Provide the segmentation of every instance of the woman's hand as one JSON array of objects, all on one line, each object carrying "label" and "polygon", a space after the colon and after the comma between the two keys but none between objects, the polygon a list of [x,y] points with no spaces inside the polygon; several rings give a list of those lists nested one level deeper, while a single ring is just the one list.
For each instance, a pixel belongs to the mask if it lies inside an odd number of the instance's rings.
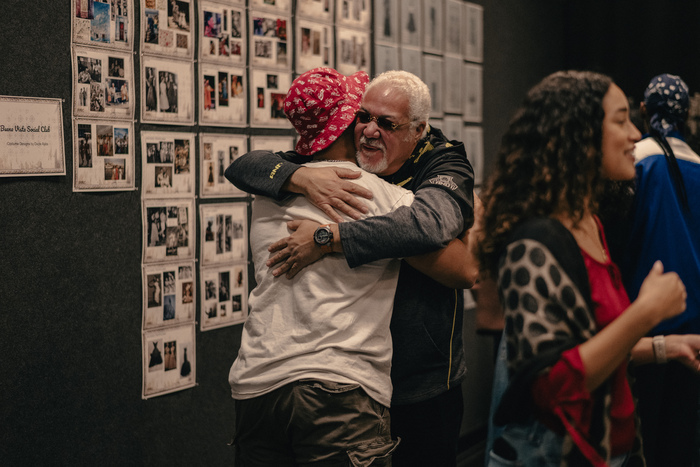
[{"label": "woman's hand", "polygon": [[657,321],[657,323],[680,314],[685,310],[687,294],[683,283],[675,272],[664,273],[661,261],[656,261],[641,286],[638,297],[636,301],[644,305],[646,309],[654,313],[654,317]]}]

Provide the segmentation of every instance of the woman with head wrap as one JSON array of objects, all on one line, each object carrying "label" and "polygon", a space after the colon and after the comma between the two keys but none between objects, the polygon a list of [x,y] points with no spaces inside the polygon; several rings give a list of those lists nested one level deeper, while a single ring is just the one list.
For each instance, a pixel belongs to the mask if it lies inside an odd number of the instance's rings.
[{"label": "woman with head wrap", "polygon": [[645,456],[648,466],[690,466],[698,455],[697,431],[698,427],[698,399],[700,395],[700,382],[695,371],[674,361],[665,362],[664,353],[683,340],[695,339],[700,330],[700,158],[686,143],[683,135],[689,108],[688,87],[680,77],[663,73],[651,80],[644,93],[644,100],[640,108],[648,133],[635,147],[636,187],[630,218],[625,221],[629,229],[621,246],[618,260],[627,292],[633,301],[637,296],[647,271],[657,260],[662,261],[666,270],[676,272],[687,287],[686,311],[657,325],[647,336],[653,336],[657,364],[635,368],[635,390],[641,422]]}]

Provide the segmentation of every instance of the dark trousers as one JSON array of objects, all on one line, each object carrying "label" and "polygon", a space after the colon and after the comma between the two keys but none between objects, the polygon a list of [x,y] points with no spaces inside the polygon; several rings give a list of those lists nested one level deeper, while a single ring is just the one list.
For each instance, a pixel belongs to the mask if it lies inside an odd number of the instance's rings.
[{"label": "dark trousers", "polygon": [[413,404],[392,406],[390,410],[391,416],[391,430],[393,439],[402,438],[400,443],[393,455],[393,467],[455,467],[464,405],[461,385],[456,385],[446,392],[428,400]]},{"label": "dark trousers", "polygon": [[688,368],[677,362],[670,362],[662,365],[648,364],[634,369],[634,392],[639,401],[637,407],[640,418],[644,452],[648,467],[686,467],[692,465],[698,453],[697,435],[698,407],[698,400],[700,396],[700,378]]},{"label": "dark trousers", "polygon": [[316,380],[303,380],[288,384],[269,393],[255,398],[235,401],[236,417],[236,435],[234,441],[236,452],[236,467],[360,467],[364,466],[391,467],[391,456],[396,444],[390,437],[389,409],[370,398],[358,384],[345,384]]}]

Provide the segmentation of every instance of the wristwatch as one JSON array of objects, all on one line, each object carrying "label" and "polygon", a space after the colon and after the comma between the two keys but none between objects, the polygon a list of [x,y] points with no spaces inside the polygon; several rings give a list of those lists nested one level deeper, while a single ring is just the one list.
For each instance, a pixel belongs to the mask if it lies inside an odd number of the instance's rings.
[{"label": "wristwatch", "polygon": [[315,244],[319,246],[324,253],[332,253],[332,248],[333,234],[329,224],[325,224],[318,227],[314,233],[314,236],[313,236]]}]

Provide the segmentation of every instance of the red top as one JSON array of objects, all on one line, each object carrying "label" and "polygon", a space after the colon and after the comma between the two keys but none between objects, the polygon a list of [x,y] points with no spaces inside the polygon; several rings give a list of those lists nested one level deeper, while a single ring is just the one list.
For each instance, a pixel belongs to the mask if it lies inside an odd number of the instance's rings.
[{"label": "red top", "polygon": [[[562,433],[561,417],[568,419],[587,437],[590,427],[593,404],[591,397],[585,386],[585,371],[578,346],[562,353],[559,361],[546,373],[541,374],[535,381],[532,389],[534,402],[541,411],[540,416],[543,422],[555,431]],[[592,299],[595,307],[594,314],[598,330],[602,329],[620,315],[631,304],[623,285],[618,267],[611,261],[602,227],[596,218],[608,260],[603,263],[596,260],[581,249],[590,282]],[[635,437],[634,403],[627,376],[627,363],[623,362],[609,378],[613,383],[611,394],[611,457],[631,451]]]}]

